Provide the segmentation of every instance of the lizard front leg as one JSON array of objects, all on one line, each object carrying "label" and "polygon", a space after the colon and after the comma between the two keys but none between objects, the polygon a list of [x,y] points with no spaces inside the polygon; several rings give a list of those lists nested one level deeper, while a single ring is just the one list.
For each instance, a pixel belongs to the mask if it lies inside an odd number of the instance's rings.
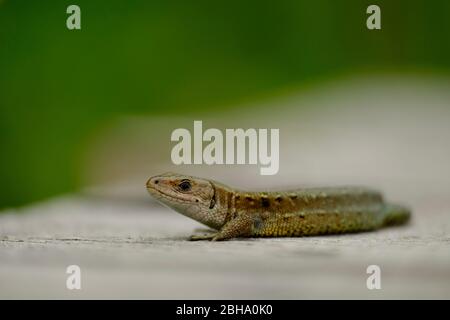
[{"label": "lizard front leg", "polygon": [[250,236],[253,224],[251,217],[245,214],[241,214],[226,223],[218,232],[208,235],[199,236],[195,236],[191,237],[191,240],[202,240],[221,241],[244,236]]}]

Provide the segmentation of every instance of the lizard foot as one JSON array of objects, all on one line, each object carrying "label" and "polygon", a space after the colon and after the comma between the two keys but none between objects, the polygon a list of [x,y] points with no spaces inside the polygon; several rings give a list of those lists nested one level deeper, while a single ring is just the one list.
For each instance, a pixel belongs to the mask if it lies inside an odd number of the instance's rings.
[{"label": "lizard foot", "polygon": [[212,233],[214,234],[197,235],[194,235],[190,236],[189,240],[192,241],[210,240],[214,240],[213,239],[216,235],[216,233]]},{"label": "lizard foot", "polygon": [[195,228],[194,231],[195,234],[199,233],[204,234],[217,233],[217,230],[215,230],[211,228]]}]

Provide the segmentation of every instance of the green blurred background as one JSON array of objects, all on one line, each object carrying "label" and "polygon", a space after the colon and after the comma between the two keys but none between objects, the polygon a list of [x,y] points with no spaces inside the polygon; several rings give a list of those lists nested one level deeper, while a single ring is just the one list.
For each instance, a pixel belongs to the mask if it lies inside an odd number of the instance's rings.
[{"label": "green blurred background", "polygon": [[[198,112],[212,112],[232,108],[241,102],[278,94],[292,87],[299,87],[352,73],[397,72],[425,72],[448,73],[450,65],[450,1],[401,0],[373,1],[349,0],[283,1],[47,1],[0,0],[0,141],[1,145],[0,170],[0,207],[18,206],[54,195],[79,189],[81,185],[82,157],[89,143],[100,129],[114,119],[126,115],[192,114]],[[382,13],[382,31],[369,31],[366,27],[366,7],[371,4],[380,5]],[[82,30],[69,31],[66,27],[66,7],[75,3],[81,7]]]}]

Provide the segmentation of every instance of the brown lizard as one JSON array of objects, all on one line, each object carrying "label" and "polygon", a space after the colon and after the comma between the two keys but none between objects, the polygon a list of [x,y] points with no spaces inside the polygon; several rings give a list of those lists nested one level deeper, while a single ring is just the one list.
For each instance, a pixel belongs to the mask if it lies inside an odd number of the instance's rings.
[{"label": "brown lizard", "polygon": [[211,180],[171,173],[151,177],[147,182],[147,189],[152,196],[165,205],[217,231],[211,234],[191,236],[191,240],[225,240],[238,237],[290,237],[357,232],[374,230],[386,226],[402,224],[407,222],[410,217],[410,211],[404,207],[385,203],[380,193],[366,188],[354,187],[314,188],[275,192],[250,192],[234,189],[217,182]]}]

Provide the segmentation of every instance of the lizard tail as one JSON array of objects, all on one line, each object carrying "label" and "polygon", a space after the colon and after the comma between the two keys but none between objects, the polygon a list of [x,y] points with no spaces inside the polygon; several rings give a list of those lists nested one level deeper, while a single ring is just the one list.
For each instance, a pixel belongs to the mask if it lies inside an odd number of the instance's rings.
[{"label": "lizard tail", "polygon": [[408,208],[398,205],[391,204],[387,204],[384,209],[383,214],[382,226],[390,226],[401,225],[406,223],[410,220],[411,216],[411,212]]}]

